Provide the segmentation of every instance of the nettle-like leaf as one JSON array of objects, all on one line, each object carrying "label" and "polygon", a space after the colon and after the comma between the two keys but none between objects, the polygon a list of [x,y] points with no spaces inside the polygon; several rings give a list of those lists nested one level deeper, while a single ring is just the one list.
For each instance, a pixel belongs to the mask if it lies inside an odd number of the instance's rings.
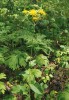
[{"label": "nettle-like leaf", "polygon": [[32,67],[36,65],[36,60],[31,60],[33,61],[29,61],[29,66]]},{"label": "nettle-like leaf", "polygon": [[22,67],[26,67],[28,60],[31,58],[27,53],[23,52],[25,53],[21,52],[20,51],[20,55],[18,52],[18,57],[19,65]]},{"label": "nettle-like leaf", "polygon": [[4,73],[0,73],[0,79],[6,79],[6,75]]},{"label": "nettle-like leaf", "polygon": [[6,88],[4,84],[5,83],[0,81],[0,91],[3,95],[5,92]]},{"label": "nettle-like leaf", "polygon": [[40,66],[45,65],[46,67],[49,63],[49,61],[47,57],[42,54],[41,54],[37,56],[36,59],[36,63]]},{"label": "nettle-like leaf", "polygon": [[34,75],[33,75],[31,70],[29,68],[28,71],[27,69],[23,75],[22,73],[23,79],[24,80],[25,80],[29,83],[31,83],[31,81],[35,82],[35,79]]},{"label": "nettle-like leaf", "polygon": [[31,47],[33,51],[36,52],[42,51],[48,55],[52,50],[50,46],[51,44],[51,40],[47,39],[46,38],[45,40],[46,36],[42,34],[35,34],[31,35],[33,34],[26,35],[25,33],[26,38],[24,38],[26,41],[26,45],[29,46],[27,47],[31,49]]},{"label": "nettle-like leaf", "polygon": [[24,58],[22,57],[20,57],[19,60],[19,64],[20,66],[24,66],[25,67],[26,66],[26,62]]},{"label": "nettle-like leaf", "polygon": [[42,73],[39,69],[32,69],[32,74],[37,78],[41,77]]},{"label": "nettle-like leaf", "polygon": [[41,77],[42,72],[38,69],[29,69],[27,70],[26,70],[24,74],[22,74],[24,80],[25,80],[29,83],[31,83],[33,80],[34,84],[36,80],[34,79],[37,78]]},{"label": "nettle-like leaf", "polygon": [[29,88],[28,84],[24,84],[22,85],[16,85],[12,87],[12,91],[10,91],[14,94],[23,93],[21,94],[27,95],[29,91],[30,88]]},{"label": "nettle-like leaf", "polygon": [[6,46],[2,46],[4,47],[0,47],[0,51],[3,57],[3,54],[9,51],[9,48]]},{"label": "nettle-like leaf", "polygon": [[20,93],[22,88],[22,86],[18,85],[14,86],[13,85],[12,92],[13,93]]},{"label": "nettle-like leaf", "polygon": [[21,51],[14,51],[13,54],[11,54],[8,58],[5,63],[7,63],[5,64],[9,66],[8,67],[14,70],[20,67],[21,65],[21,67],[25,67],[27,64],[28,59],[29,59],[31,58],[27,58],[30,56],[26,53],[22,53]]},{"label": "nettle-like leaf", "polygon": [[14,70],[18,68],[18,56],[14,54],[12,55],[11,55],[7,61],[6,62],[6,63],[9,67],[10,68]]},{"label": "nettle-like leaf", "polygon": [[[4,94],[6,89],[4,82],[1,82],[0,80],[0,93]],[[4,73],[0,73],[0,79],[6,79],[6,75]]]}]

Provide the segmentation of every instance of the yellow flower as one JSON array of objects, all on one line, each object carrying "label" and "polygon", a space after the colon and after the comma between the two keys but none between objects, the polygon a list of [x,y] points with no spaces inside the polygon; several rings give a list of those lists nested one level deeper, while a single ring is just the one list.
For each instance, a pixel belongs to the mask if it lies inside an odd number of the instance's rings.
[{"label": "yellow flower", "polygon": [[45,11],[42,9],[40,9],[39,8],[38,13],[42,15],[46,15]]},{"label": "yellow flower", "polygon": [[29,11],[29,14],[33,16],[36,16],[37,15],[37,11],[33,9]]},{"label": "yellow flower", "polygon": [[25,14],[30,13],[28,12],[30,11],[26,10],[21,11]]},{"label": "yellow flower", "polygon": [[33,19],[32,17],[33,21],[38,21],[40,19],[37,17],[33,17]]}]

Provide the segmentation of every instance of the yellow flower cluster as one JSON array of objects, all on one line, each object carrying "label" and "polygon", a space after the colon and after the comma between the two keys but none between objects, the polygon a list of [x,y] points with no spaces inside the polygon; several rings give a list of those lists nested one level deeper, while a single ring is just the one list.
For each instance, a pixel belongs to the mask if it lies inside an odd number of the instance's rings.
[{"label": "yellow flower cluster", "polygon": [[46,15],[46,14],[43,9],[39,9],[38,12],[38,13],[42,15]]},{"label": "yellow flower cluster", "polygon": [[32,17],[33,22],[34,21],[38,21],[41,17],[41,16],[45,16],[46,14],[44,10],[42,9],[34,10],[36,9],[32,9],[30,10],[23,10],[22,12],[25,14],[31,15]]},{"label": "yellow flower cluster", "polygon": [[37,15],[37,11],[33,9],[29,11],[29,14],[33,16],[36,16]]},{"label": "yellow flower cluster", "polygon": [[39,19],[39,17],[32,17],[33,21],[38,21]]},{"label": "yellow flower cluster", "polygon": [[22,13],[26,14],[30,11],[27,10],[23,10]]}]

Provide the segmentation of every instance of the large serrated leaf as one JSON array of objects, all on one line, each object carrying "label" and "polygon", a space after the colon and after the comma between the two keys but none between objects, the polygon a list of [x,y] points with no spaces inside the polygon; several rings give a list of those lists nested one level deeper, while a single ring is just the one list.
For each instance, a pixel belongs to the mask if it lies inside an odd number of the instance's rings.
[{"label": "large serrated leaf", "polygon": [[4,84],[5,83],[0,81],[0,92],[4,94],[5,90],[6,90],[6,88]]},{"label": "large serrated leaf", "polygon": [[6,61],[6,63],[8,66],[10,68],[14,70],[18,68],[18,56],[13,54],[14,55],[9,56],[11,57]]},{"label": "large serrated leaf", "polygon": [[19,85],[15,85],[17,86],[13,86],[12,91],[12,93],[19,93],[21,90],[21,86]]},{"label": "large serrated leaf", "polygon": [[22,57],[20,57],[19,60],[19,65],[25,67],[26,66],[26,62],[24,58]]},{"label": "large serrated leaf", "polygon": [[47,57],[42,54],[41,54],[37,56],[36,59],[36,63],[40,66],[45,65],[46,67],[49,63],[49,61]]}]

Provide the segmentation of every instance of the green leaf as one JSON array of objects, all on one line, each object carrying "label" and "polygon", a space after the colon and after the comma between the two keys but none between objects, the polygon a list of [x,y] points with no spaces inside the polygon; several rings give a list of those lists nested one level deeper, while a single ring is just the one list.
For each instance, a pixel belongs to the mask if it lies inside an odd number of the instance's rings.
[{"label": "green leaf", "polygon": [[20,56],[19,59],[19,65],[25,67],[26,66],[26,62],[24,58]]},{"label": "green leaf", "polygon": [[33,69],[32,72],[33,70],[33,75],[37,78],[41,77],[42,73],[39,69]]},{"label": "green leaf", "polygon": [[6,79],[6,75],[4,73],[0,73],[0,79]]},{"label": "green leaf", "polygon": [[17,100],[16,96],[11,95],[8,95],[4,96],[3,100]]},{"label": "green leaf", "polygon": [[69,93],[65,91],[60,93],[59,92],[57,99],[58,100],[69,100]]},{"label": "green leaf", "polygon": [[38,88],[33,84],[29,84],[31,89],[36,93],[38,94],[42,94]]},{"label": "green leaf", "polygon": [[33,60],[29,62],[29,66],[32,67],[36,65],[36,60]]},{"label": "green leaf", "polygon": [[19,93],[24,93],[22,94],[27,95],[29,91],[29,87],[28,84],[25,84],[21,85],[16,85],[12,87],[12,93],[18,94]]},{"label": "green leaf", "polygon": [[0,64],[3,64],[4,62],[5,61],[3,56],[1,52],[0,55]]},{"label": "green leaf", "polygon": [[4,94],[4,93],[6,89],[6,88],[3,82],[0,81],[0,92]]},{"label": "green leaf", "polygon": [[13,86],[12,91],[12,93],[19,93],[21,91],[22,87],[19,85],[15,85],[17,86]]},{"label": "green leaf", "polygon": [[45,65],[46,67],[49,63],[49,61],[47,57],[42,54],[41,54],[37,56],[36,59],[36,63],[40,66]]},{"label": "green leaf", "polygon": [[10,68],[14,70],[18,68],[19,67],[18,64],[18,56],[14,54],[12,54],[8,60],[7,59],[6,63],[8,66]]}]

